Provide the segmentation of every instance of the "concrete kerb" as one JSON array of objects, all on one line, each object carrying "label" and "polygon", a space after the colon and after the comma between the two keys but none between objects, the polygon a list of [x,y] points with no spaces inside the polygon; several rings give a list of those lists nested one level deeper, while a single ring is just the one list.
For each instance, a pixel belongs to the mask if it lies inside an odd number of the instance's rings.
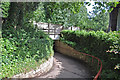
[{"label": "concrete kerb", "polygon": [[34,78],[32,77],[40,76],[48,72],[48,70],[49,72],[53,65],[53,59],[54,61],[53,54],[48,60],[43,63],[38,67],[37,66],[36,70],[33,70],[29,72],[25,73],[21,73],[13,76],[12,78]]}]

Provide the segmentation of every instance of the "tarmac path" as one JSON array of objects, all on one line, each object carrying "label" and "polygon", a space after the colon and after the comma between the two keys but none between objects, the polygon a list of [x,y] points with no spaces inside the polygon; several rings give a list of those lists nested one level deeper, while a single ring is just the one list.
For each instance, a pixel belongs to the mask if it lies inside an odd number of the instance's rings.
[{"label": "tarmac path", "polygon": [[83,62],[79,60],[74,59],[72,58],[59,53],[55,52],[54,59],[54,64],[51,70],[47,73],[41,76],[37,77],[38,78],[54,78],[52,79],[61,78],[75,78],[73,79],[77,78],[78,80],[82,79],[83,80],[83,79],[88,80],[88,79],[91,80],[90,78],[92,78],[92,74],[89,67]]}]

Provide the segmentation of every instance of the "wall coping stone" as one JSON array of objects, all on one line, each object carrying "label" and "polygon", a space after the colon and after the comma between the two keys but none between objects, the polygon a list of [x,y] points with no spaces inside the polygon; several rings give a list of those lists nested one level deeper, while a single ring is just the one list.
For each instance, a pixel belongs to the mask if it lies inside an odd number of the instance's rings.
[{"label": "wall coping stone", "polygon": [[40,76],[48,72],[48,70],[49,72],[53,65],[53,61],[54,59],[52,55],[48,60],[43,63],[38,67],[37,66],[36,70],[33,70],[29,72],[25,73],[21,73],[13,76],[12,78],[31,78],[35,77]]}]

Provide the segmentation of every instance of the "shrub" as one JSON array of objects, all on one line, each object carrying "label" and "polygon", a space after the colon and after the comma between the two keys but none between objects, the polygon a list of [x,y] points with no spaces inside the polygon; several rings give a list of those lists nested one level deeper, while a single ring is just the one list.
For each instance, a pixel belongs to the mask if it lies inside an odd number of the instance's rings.
[{"label": "shrub", "polygon": [[76,46],[79,45],[78,50],[82,50],[85,51],[84,48],[88,48],[89,52],[91,52],[92,55],[94,52],[94,55],[104,55],[105,52],[110,49],[110,46],[112,46],[114,42],[119,40],[117,35],[116,35],[112,33],[105,33],[104,31],[100,31],[94,32],[96,31],[90,31],[88,32],[84,30],[80,31],[75,31],[65,30],[60,33],[62,34],[64,39],[69,41],[76,42]]}]

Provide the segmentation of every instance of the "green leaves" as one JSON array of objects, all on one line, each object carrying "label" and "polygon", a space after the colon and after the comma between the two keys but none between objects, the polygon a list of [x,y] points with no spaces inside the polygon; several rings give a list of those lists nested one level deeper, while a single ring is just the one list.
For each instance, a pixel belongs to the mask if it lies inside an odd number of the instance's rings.
[{"label": "green leaves", "polygon": [[0,5],[0,15],[2,11],[2,17],[5,18],[8,16],[8,12],[10,3],[8,2],[1,2]]},{"label": "green leaves", "polygon": [[113,9],[114,8],[111,8],[107,11],[111,12]]},{"label": "green leaves", "polygon": [[[44,7],[46,20],[47,23],[49,19],[51,23],[57,24],[61,24],[66,27],[70,26],[72,26],[70,25],[75,26],[75,23],[78,23],[76,22],[81,20],[79,20],[80,18],[78,20],[74,20],[77,19],[78,15],[77,15],[77,18],[75,14],[80,13],[80,12],[83,7],[81,9],[81,6],[83,6],[83,2],[48,2],[50,3],[44,2],[46,3],[42,3],[44,4]],[[83,16],[81,15],[79,15],[79,16]],[[72,18],[70,17],[73,16]]]},{"label": "green leaves", "polygon": [[117,7],[118,4],[120,4],[119,0],[118,2],[116,1],[112,2],[94,2],[96,3],[94,4],[98,6],[94,6],[100,11],[101,10],[108,10],[106,11],[111,12],[113,9],[113,7]]},{"label": "green leaves", "polygon": [[43,32],[39,30],[37,30],[31,27],[26,27],[28,28],[23,28],[19,30],[15,30],[11,28],[3,30],[2,37],[4,37],[0,39],[0,48],[2,52],[2,78],[8,77],[12,77],[14,75],[22,72],[26,72],[31,70],[32,69],[30,68],[35,69],[38,64],[41,64],[41,60],[46,59],[54,53],[53,50],[53,43],[52,39],[50,39],[48,35],[47,35]]}]

